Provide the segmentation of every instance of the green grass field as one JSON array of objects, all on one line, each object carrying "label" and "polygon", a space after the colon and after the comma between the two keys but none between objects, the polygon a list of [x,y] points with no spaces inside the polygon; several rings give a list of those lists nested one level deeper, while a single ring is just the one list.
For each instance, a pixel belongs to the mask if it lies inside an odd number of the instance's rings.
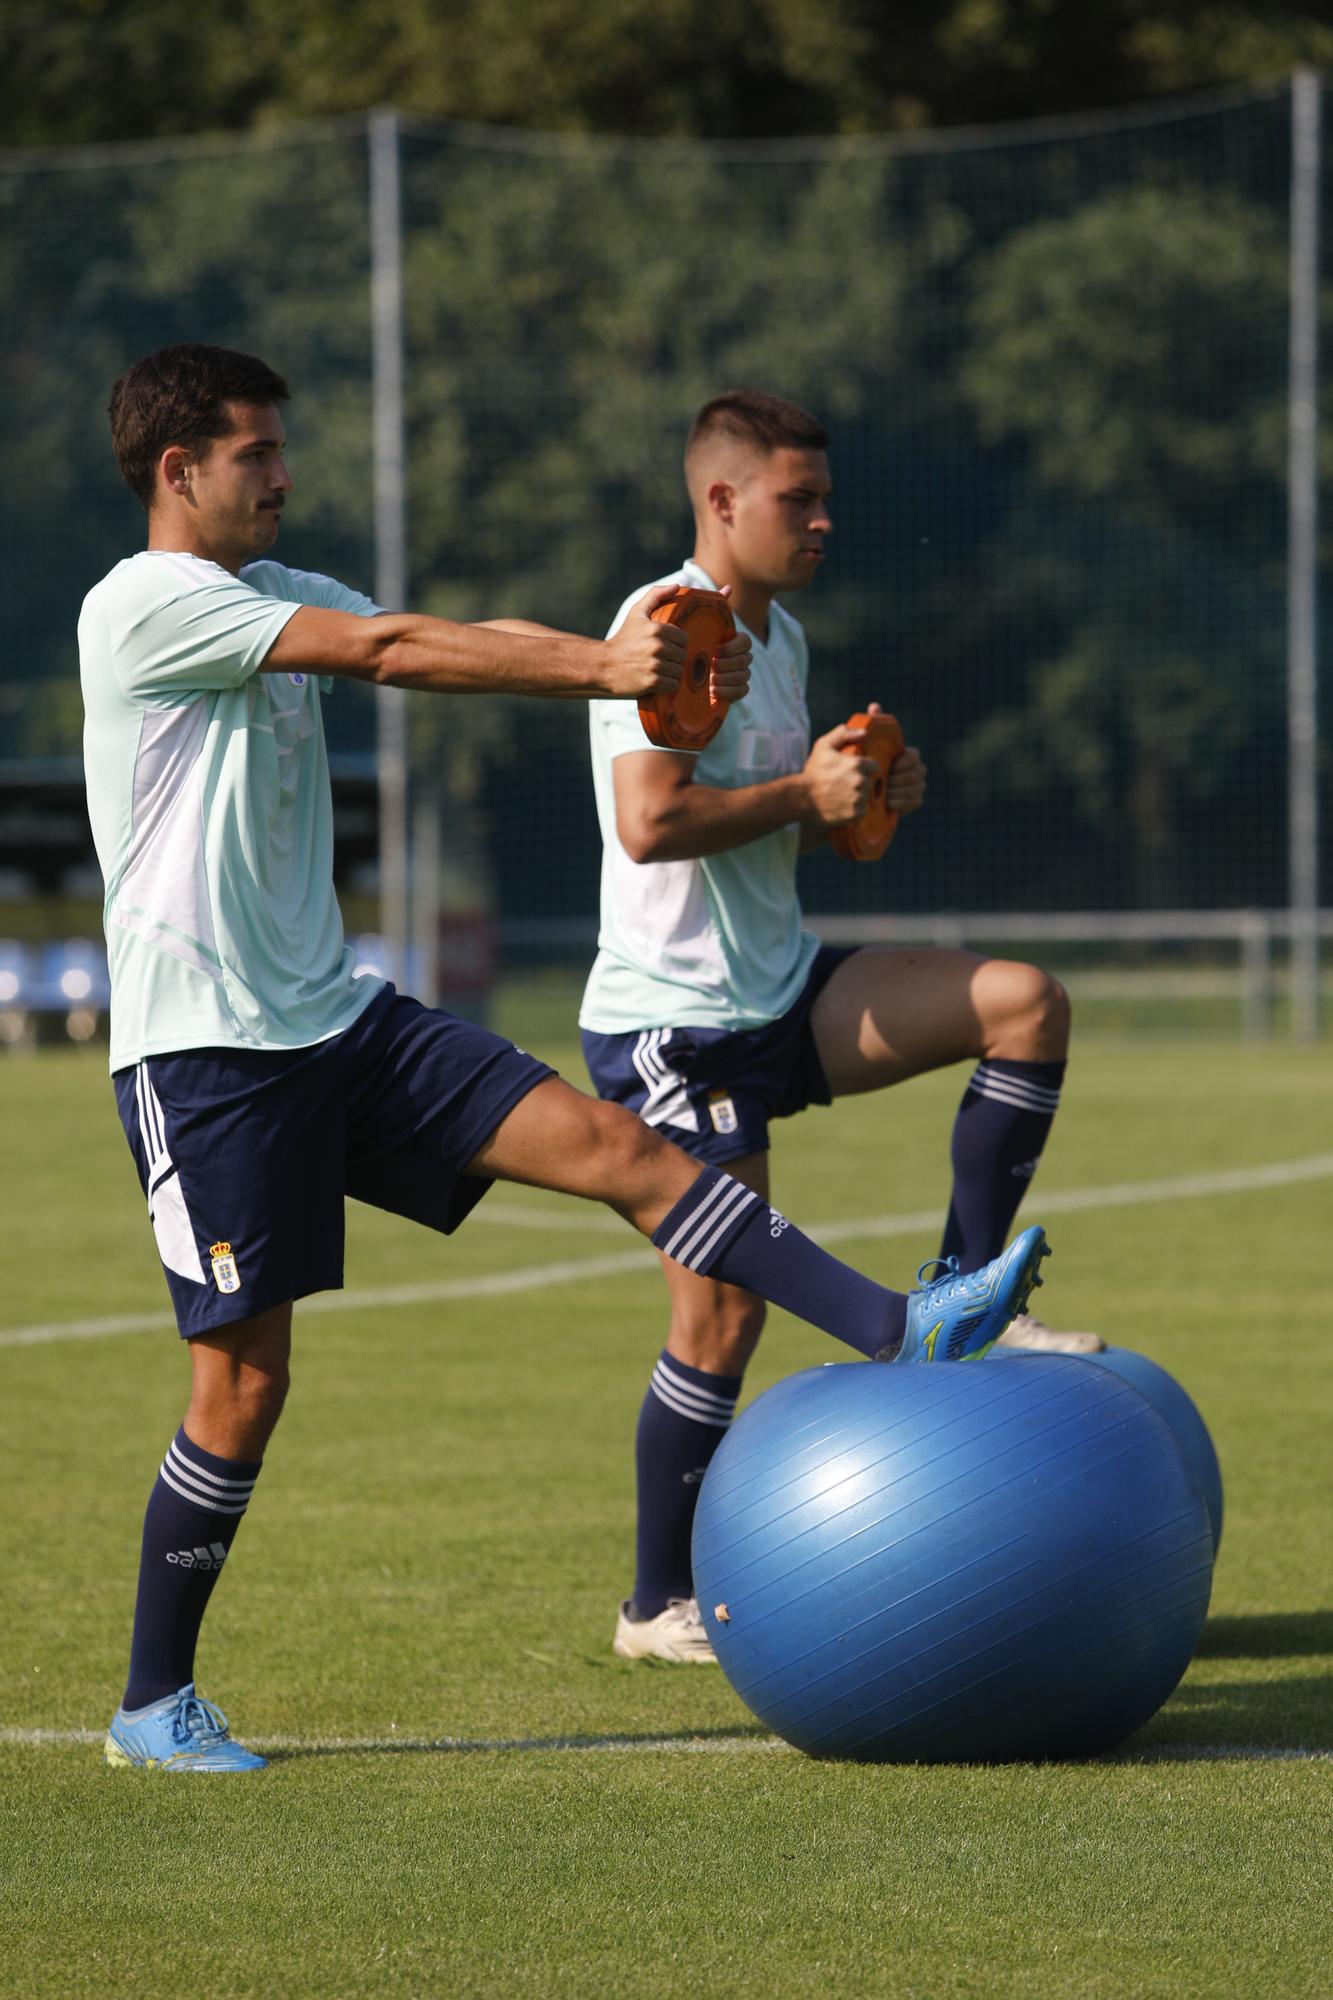
[{"label": "green grass field", "polygon": [[[177,1779],[105,1769],[99,1740],[122,1686],[143,1500],[182,1406],[185,1371],[99,1052],[0,1059],[4,1241],[0,1345],[5,1611],[0,1630],[0,1992],[7,1996],[749,1996],[1233,2000],[1333,1994],[1333,1564],[1328,1551],[1333,1050],[1100,1039],[1081,1045],[1031,1210],[1056,1245],[1042,1309],[1153,1353],[1188,1386],[1211,1424],[1226,1478],[1227,1520],[1209,1625],[1193,1668],[1161,1714],[1115,1759],[1069,1766],[894,1769],[813,1763],[764,1736],[716,1671],[634,1668],[608,1651],[615,1604],[629,1584],[632,1425],[664,1321],[655,1261],[610,1216],[525,1190],[497,1190],[452,1245],[362,1209],[349,1216],[348,1294],[300,1312],[294,1393],[204,1631],[199,1681],[247,1741],[282,1746],[256,1779]],[[960,1072],[810,1115],[779,1133],[775,1179],[782,1206],[876,1276],[903,1285],[934,1247]],[[843,1349],[777,1315],[746,1391]],[[581,1080],[577,1055],[516,1017],[505,1024]]]}]

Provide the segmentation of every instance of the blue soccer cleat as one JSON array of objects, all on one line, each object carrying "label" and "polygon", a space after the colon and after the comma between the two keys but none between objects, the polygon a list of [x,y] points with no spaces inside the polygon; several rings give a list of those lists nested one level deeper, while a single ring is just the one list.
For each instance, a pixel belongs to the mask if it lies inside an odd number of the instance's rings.
[{"label": "blue soccer cleat", "polygon": [[[1038,1272],[1042,1260],[1050,1254],[1042,1226],[1034,1225],[1023,1231],[1001,1255],[972,1273],[959,1274],[956,1258],[929,1260],[918,1272],[918,1288],[909,1293],[905,1335],[900,1350],[891,1359],[901,1362],[928,1362],[978,1359],[987,1354],[1013,1318],[1024,1310],[1030,1292],[1043,1282]],[[936,1265],[942,1266],[941,1275],[925,1282],[924,1274]]]},{"label": "blue soccer cleat", "polygon": [[191,1682],[176,1693],[136,1711],[117,1710],[105,1740],[104,1755],[109,1765],[178,1771],[246,1771],[264,1768],[267,1760],[230,1738],[226,1718],[216,1707],[197,1696]]}]

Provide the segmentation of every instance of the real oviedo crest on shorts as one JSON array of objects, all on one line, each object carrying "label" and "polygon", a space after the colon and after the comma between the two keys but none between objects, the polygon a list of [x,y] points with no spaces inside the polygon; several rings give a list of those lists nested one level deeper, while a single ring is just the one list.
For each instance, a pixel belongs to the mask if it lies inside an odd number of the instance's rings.
[{"label": "real oviedo crest on shorts", "polygon": [[215,1282],[219,1291],[224,1294],[231,1294],[239,1291],[241,1282],[230,1242],[222,1241],[211,1246],[210,1254]]},{"label": "real oviedo crest on shorts", "polygon": [[739,1127],[739,1120],[733,1098],[726,1090],[713,1090],[708,1093],[708,1107],[711,1121],[715,1131],[723,1136],[735,1133]]}]

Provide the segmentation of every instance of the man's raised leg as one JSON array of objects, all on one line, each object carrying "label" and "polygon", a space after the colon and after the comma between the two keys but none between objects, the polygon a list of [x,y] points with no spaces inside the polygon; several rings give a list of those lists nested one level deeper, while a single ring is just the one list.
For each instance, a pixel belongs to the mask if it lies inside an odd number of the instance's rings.
[{"label": "man's raised leg", "polygon": [[[951,1143],[953,1186],[940,1254],[964,1274],[977,1271],[999,1255],[1040,1159],[1058,1106],[1068,1050],[1070,1018],[1068,997],[1061,983],[1035,966],[958,951],[869,948],[855,953],[838,967],[812,1009],[811,1024],[825,1076],[834,1097],[877,1089],[968,1059],[977,1061],[955,1119]],[[1024,1312],[1004,1337],[1007,1344],[1042,1346],[1069,1352],[1095,1351],[1104,1344],[1096,1334],[1054,1332]]]},{"label": "man's raised leg", "polygon": [[[983,1270],[945,1292],[930,1282],[908,1296],[876,1284],[815,1245],[754,1190],[715,1167],[703,1168],[625,1109],[587,1097],[556,1078],[546,1078],[517,1103],[470,1162],[468,1171],[604,1201],[645,1234],[664,1255],[693,1272],[755,1293],[807,1320],[869,1356],[959,1357],[984,1351],[1025,1302],[1040,1257],[1027,1254],[1003,1274]],[[933,1320],[939,1339],[921,1353],[925,1322]]]}]

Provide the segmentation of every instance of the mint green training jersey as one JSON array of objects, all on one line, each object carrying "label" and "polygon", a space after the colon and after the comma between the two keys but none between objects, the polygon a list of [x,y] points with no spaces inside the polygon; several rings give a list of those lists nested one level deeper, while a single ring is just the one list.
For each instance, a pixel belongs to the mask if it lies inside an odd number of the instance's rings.
[{"label": "mint green training jersey", "polygon": [[111,1066],[114,1071],[152,1055],[208,1047],[291,1050],[327,1039],[351,1025],[385,982],[375,976],[355,978],[334,891],[332,805],[316,676],[259,672],[285,623],[303,604],[373,616],[380,607],[329,578],[260,560],[235,575],[193,555],[146,550],[117,565],[85,598],[78,629],[85,717],[84,752],[90,820],[106,887],[104,914],[111,982]]},{"label": "mint green training jersey", "polygon": [[[803,926],[795,879],[800,827],[792,824],[722,853],[680,861],[635,863],[622,847],[617,832],[612,768],[615,758],[634,751],[669,756],[649,743],[634,703],[601,700],[589,704],[593,777],[603,844],[599,948],[583,997],[579,1025],[598,1033],[617,1033],[668,1025],[743,1029],[763,1025],[783,1015],[800,995],[819,943]],[[767,641],[752,633],[751,686],[694,765],[694,782],[727,790],[799,772],[809,752],[810,728],[806,699],[808,651],[802,627],[779,604],[772,604]],[[717,588],[695,562],[658,581]],[[629,596],[610,629],[613,634],[640,597],[658,585],[649,584]]]}]

